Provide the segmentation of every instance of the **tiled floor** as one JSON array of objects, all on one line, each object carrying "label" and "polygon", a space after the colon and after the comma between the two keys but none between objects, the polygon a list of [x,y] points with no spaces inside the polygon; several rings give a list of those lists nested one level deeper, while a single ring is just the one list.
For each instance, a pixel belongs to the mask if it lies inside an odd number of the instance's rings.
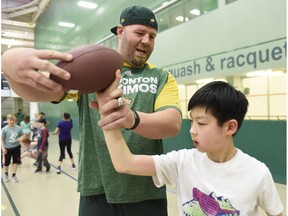
[{"label": "tiled floor", "polygon": [[[78,212],[79,193],[76,192],[77,182],[77,170],[71,170],[71,163],[69,159],[64,159],[62,166],[63,173],[58,175],[55,173],[59,155],[57,136],[50,136],[49,140],[50,146],[48,159],[51,165],[52,165],[50,173],[34,173],[35,166],[33,166],[34,160],[27,158],[23,158],[23,164],[18,167],[17,175],[19,180],[18,184],[11,181],[5,183],[1,181],[2,185],[1,190],[2,205],[1,214],[3,216],[54,216],[77,216]],[[168,208],[169,216],[177,216],[178,214],[175,189],[169,187],[167,188],[168,200]],[[275,184],[284,204],[286,204],[286,185]],[[72,145],[75,161],[78,161],[78,142],[74,141]],[[259,215],[267,215],[262,211],[260,211]]]}]

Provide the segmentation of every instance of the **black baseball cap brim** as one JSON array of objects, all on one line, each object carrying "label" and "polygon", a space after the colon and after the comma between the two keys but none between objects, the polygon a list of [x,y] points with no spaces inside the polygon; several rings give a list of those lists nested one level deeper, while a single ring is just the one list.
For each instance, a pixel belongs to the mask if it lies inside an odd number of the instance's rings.
[{"label": "black baseball cap brim", "polygon": [[[129,7],[123,10],[120,16],[120,25],[126,26],[129,25],[137,24],[149,26],[157,30],[158,30],[158,24],[155,16],[153,12],[149,9],[145,7],[139,6],[132,6],[134,7]],[[116,35],[117,35],[117,30],[118,26],[114,26],[116,27],[111,28],[111,32]]]}]

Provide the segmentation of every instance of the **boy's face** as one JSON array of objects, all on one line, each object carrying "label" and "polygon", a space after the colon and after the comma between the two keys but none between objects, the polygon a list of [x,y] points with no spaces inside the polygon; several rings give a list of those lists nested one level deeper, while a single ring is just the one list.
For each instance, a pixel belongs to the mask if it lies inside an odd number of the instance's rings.
[{"label": "boy's face", "polygon": [[16,123],[16,119],[14,118],[7,118],[7,122],[10,127],[13,127]]},{"label": "boy's face", "polygon": [[227,136],[226,131],[226,123],[224,123],[222,127],[218,125],[217,120],[209,111],[209,109],[206,113],[206,107],[195,107],[190,111],[191,125],[190,132],[194,145],[200,152],[213,153],[222,152],[226,145]]}]

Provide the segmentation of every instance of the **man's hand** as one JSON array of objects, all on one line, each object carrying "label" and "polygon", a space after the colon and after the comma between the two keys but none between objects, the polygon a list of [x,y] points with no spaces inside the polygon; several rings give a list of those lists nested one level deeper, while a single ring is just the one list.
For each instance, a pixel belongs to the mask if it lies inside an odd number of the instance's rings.
[{"label": "man's hand", "polygon": [[48,61],[53,59],[65,61],[70,61],[74,58],[72,55],[50,50],[37,50],[29,48],[16,48],[5,51],[1,58],[2,62],[2,70],[6,76],[9,83],[19,83],[27,85],[42,91],[58,91],[62,90],[62,86],[59,84],[49,79],[49,77],[43,73],[38,71],[43,71],[51,73],[61,78],[66,80],[70,79],[70,74],[66,71],[58,67],[52,63]]}]

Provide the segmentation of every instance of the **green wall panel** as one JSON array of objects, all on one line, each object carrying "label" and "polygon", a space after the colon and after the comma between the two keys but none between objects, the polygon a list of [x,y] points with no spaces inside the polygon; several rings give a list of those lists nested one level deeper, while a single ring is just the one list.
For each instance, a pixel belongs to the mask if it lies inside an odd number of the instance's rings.
[{"label": "green wall panel", "polygon": [[[234,139],[235,141],[235,146],[245,152],[263,162],[266,164],[272,173],[274,180],[279,183],[286,184],[286,121],[255,120],[245,120],[240,130]],[[42,111],[46,113],[47,119],[49,121],[48,128],[50,131],[54,130],[63,112],[67,112],[70,113],[73,120],[74,126],[72,133],[73,139],[79,140],[79,126],[78,111],[76,102],[70,102],[64,101],[60,104],[40,103],[39,108]],[[191,137],[189,132],[190,126],[190,121],[187,119],[183,119],[182,127],[180,133],[175,137],[163,140],[163,147],[165,153],[173,150],[177,150],[185,148],[193,148]]]},{"label": "green wall panel", "polygon": [[275,181],[281,183],[286,184],[286,121],[280,121],[258,120],[249,120],[245,121],[239,133],[235,138],[235,142],[236,146],[252,156],[265,163],[269,168],[273,175]]},{"label": "green wall panel", "polygon": [[[244,152],[252,156],[265,163],[272,173],[274,180],[279,183],[286,184],[286,121],[252,120],[245,120],[240,130],[234,139],[236,147],[240,149]],[[163,143],[164,148],[164,152],[168,152],[174,150],[178,150],[184,148],[189,148],[193,147],[191,137],[189,132],[190,126],[190,121],[184,118],[182,125],[181,131],[176,137],[165,139]]]},{"label": "green wall panel", "polygon": [[50,131],[54,131],[54,130],[58,123],[61,119],[61,115],[65,112],[70,113],[71,118],[73,121],[72,138],[78,140],[79,140],[79,125],[78,110],[76,102],[62,101],[64,102],[62,102],[58,104],[54,104],[45,102],[39,103],[39,112],[43,111],[46,115],[46,119],[48,120],[48,124],[47,127]]}]

